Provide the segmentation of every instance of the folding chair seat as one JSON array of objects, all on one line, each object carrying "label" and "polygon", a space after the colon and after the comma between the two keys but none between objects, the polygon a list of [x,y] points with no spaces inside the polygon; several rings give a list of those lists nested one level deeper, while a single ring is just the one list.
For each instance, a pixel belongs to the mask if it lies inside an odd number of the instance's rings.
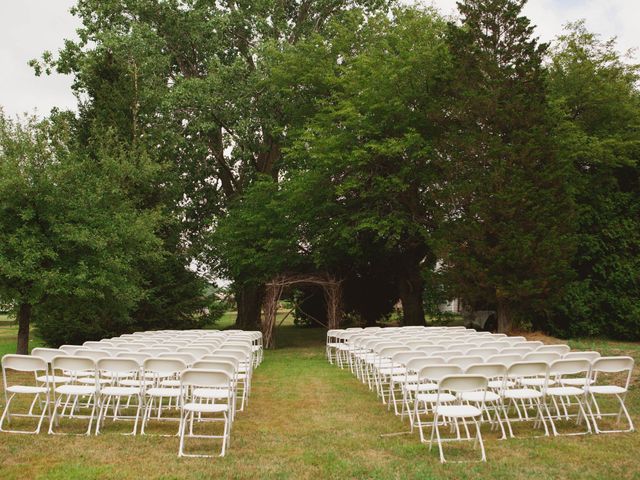
[{"label": "folding chair seat", "polygon": [[[484,396],[487,390],[487,378],[480,375],[453,374],[440,378],[434,409],[434,417],[429,445],[431,449],[435,437],[438,446],[441,464],[446,462],[443,447],[443,442],[450,441],[474,441],[474,449],[479,443],[481,452],[481,461],[486,462],[486,456],[479,421],[482,417],[484,409]],[[463,393],[478,393],[483,399],[475,405],[462,404],[457,400]],[[455,431],[456,436],[451,438],[442,438],[440,431],[441,418],[445,420],[444,424],[450,424],[452,432]],[[476,427],[476,434],[472,438],[466,422],[471,422]],[[461,436],[460,420],[462,421],[466,437]],[[453,395],[454,401],[450,400]]]},{"label": "folding chair seat", "polygon": [[[591,365],[588,360],[580,359],[574,359],[564,360],[560,359],[552,362],[549,367],[549,371],[548,378],[554,377],[559,380],[560,386],[553,387],[548,385],[545,389],[545,398],[544,405],[554,436],[559,435],[556,425],[556,420],[568,420],[572,417],[576,417],[576,424],[578,425],[584,420],[587,430],[582,432],[566,433],[562,435],[575,435],[591,433],[591,427],[586,412],[586,391],[583,386],[587,384],[590,377]],[[574,386],[563,385],[562,378],[569,377],[574,378],[578,377],[581,381],[582,387]],[[573,415],[569,411],[574,405],[574,401],[578,411]],[[552,415],[550,408],[549,402],[550,400],[555,410],[555,415]],[[574,400],[570,402],[569,403],[568,399]]]},{"label": "folding chair seat", "polygon": [[[508,367],[507,374],[505,381],[505,386],[501,392],[504,407],[503,414],[507,424],[510,435],[513,439],[514,435],[511,423],[514,422],[534,421],[534,428],[541,424],[543,425],[545,432],[545,437],[549,435],[542,407],[544,396],[544,383],[542,388],[537,388],[526,386],[522,382],[531,379],[547,378],[549,365],[543,362],[517,362]],[[527,414],[529,409],[535,410],[536,415],[533,419]],[[515,410],[517,418],[510,417],[510,412],[512,406]],[[509,386],[507,382],[514,382],[516,383]]]},{"label": "folding chair seat", "polygon": [[[96,411],[96,400],[100,385],[96,378],[96,371],[95,360],[89,357],[69,356],[56,356],[51,363],[51,368],[53,375],[53,385],[54,405],[48,431],[49,434],[61,434],[54,431],[54,427],[59,426],[60,420],[65,418],[69,419],[73,418],[88,420],[88,425],[85,434],[90,435]],[[69,380],[59,386],[55,381],[57,371],[62,372],[64,377],[70,376]],[[78,413],[83,408],[87,409],[88,413]],[[84,407],[81,403],[82,399],[86,399]]]},{"label": "folding chair seat", "polygon": [[[602,357],[593,361],[591,371],[595,380],[593,384],[586,386],[588,397],[587,407],[595,432],[599,433],[634,432],[633,422],[625,404],[626,396],[628,392],[634,365],[634,358],[625,356],[617,357]],[[615,397],[620,406],[619,411],[615,413],[604,412],[597,400],[599,395]],[[616,417],[616,424],[620,424],[623,414],[629,426],[625,429],[603,429],[598,423],[603,417],[612,416]],[[618,378],[626,372],[626,378]]]},{"label": "folding chair seat", "polygon": [[[37,356],[7,354],[2,357],[2,369],[5,400],[5,406],[0,421],[0,432],[31,434],[39,433],[45,417],[50,416],[50,404],[49,397],[51,389],[48,364],[46,360]],[[5,419],[10,425],[11,417],[37,418],[38,420],[35,430],[26,430],[8,429],[4,427]],[[28,413],[10,413],[11,404],[17,395],[32,395],[33,397]],[[9,372],[25,373],[33,373],[35,384],[30,385],[23,382],[18,383],[12,378],[15,374],[8,375]],[[34,414],[33,410],[36,405],[40,405],[41,411],[39,415]],[[36,380],[44,377],[44,381]]]},{"label": "folding chair seat", "polygon": [[[100,429],[104,425],[104,421],[108,416],[108,410],[112,406],[112,414],[110,418],[114,420],[134,419],[132,435],[136,434],[143,402],[141,385],[133,386],[122,383],[126,380],[140,380],[141,367],[135,359],[127,358],[104,358],[96,361],[98,380],[104,375],[113,385],[104,386],[99,389],[97,399],[99,407],[95,431],[96,435],[100,433]],[[121,400],[126,399],[126,408],[130,407],[131,398],[136,399],[135,410],[135,416],[127,416],[121,413]]]},{"label": "folding chair seat", "polygon": [[[178,457],[210,457],[214,455],[185,453],[185,441],[189,438],[212,439],[222,439],[222,444],[220,456],[224,456],[230,441],[232,414],[233,390],[231,377],[226,371],[212,370],[188,369],[181,374],[181,395],[180,399],[181,409],[179,433],[180,439]],[[194,434],[194,424],[199,423],[223,422],[223,431],[221,435],[209,434]],[[199,389],[212,390],[218,389],[229,392],[227,398],[206,399],[194,397],[192,393]]]}]

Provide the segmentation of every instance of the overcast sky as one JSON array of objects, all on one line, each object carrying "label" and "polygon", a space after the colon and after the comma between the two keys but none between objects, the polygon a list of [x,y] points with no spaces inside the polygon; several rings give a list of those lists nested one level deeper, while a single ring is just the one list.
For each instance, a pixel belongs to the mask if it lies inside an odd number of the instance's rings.
[{"label": "overcast sky", "polygon": [[[64,109],[75,107],[75,100],[70,89],[71,81],[69,77],[57,75],[36,77],[27,63],[29,59],[39,57],[44,50],[57,51],[63,44],[64,38],[75,38],[75,30],[80,23],[68,12],[75,0],[0,0],[0,63],[2,70],[0,77],[0,104],[9,116],[27,112],[45,116],[54,105]],[[561,32],[564,23],[582,18],[586,19],[588,29],[596,32],[607,38],[617,35],[620,48],[624,50],[640,46],[639,10],[640,0],[529,0],[525,12],[537,27],[537,33],[543,41],[550,40]],[[422,0],[426,4],[433,4],[446,14],[456,13],[455,0]]]}]

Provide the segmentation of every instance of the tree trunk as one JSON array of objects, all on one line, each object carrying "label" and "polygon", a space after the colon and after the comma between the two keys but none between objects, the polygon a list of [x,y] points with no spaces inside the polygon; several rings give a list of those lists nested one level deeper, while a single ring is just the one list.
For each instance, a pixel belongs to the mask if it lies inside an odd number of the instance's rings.
[{"label": "tree trunk", "polygon": [[264,285],[242,285],[236,288],[237,316],[235,325],[238,329],[249,330],[258,330],[260,324],[261,310],[264,294]]},{"label": "tree trunk", "polygon": [[21,303],[17,315],[18,324],[17,347],[17,353],[25,355],[29,353],[29,334],[31,315],[31,305],[27,303]]},{"label": "tree trunk", "polygon": [[424,286],[419,263],[416,261],[411,264],[406,266],[405,271],[399,278],[398,289],[403,311],[403,325],[425,325],[425,319],[423,301],[423,290]]},{"label": "tree trunk", "polygon": [[511,310],[509,305],[507,301],[502,299],[498,299],[497,304],[497,332],[502,333],[509,334],[512,329],[512,321]]}]

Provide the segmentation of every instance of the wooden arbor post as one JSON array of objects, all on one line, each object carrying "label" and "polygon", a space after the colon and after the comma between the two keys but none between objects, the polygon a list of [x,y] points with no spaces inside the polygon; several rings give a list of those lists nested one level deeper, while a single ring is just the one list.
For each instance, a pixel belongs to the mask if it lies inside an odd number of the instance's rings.
[{"label": "wooden arbor post", "polygon": [[318,275],[282,276],[274,278],[272,281],[266,284],[265,295],[263,305],[263,317],[261,327],[263,338],[263,344],[265,348],[275,348],[275,343],[274,332],[279,301],[283,292],[286,287],[298,284],[315,285],[322,286],[327,308],[328,329],[338,329],[342,318],[342,282],[327,274],[320,274]]}]

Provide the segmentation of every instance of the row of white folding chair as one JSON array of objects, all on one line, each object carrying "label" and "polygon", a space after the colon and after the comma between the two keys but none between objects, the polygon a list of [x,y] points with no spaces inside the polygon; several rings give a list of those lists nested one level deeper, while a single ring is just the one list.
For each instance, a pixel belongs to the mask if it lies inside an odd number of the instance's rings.
[{"label": "row of white folding chair", "polygon": [[[382,348],[377,358],[370,363],[372,371],[369,375],[373,376],[377,392],[384,404],[389,400],[389,406],[393,403],[396,414],[398,413],[396,400],[394,394],[394,388],[401,383],[406,367],[406,362],[413,358],[429,359],[431,363],[441,363],[457,365],[463,368],[469,365],[483,363],[502,363],[507,365],[521,361],[537,361],[550,362],[561,359],[562,355],[556,352],[530,352],[523,355],[519,353],[487,355],[471,355],[460,352],[447,351],[427,352],[412,351],[400,346]],[[594,358],[594,352],[590,352],[582,356],[575,355],[571,358]],[[367,382],[371,389],[371,379],[367,377]]]},{"label": "row of white folding chair", "polygon": [[[513,437],[511,422],[532,420],[526,413],[527,406],[534,407],[537,415],[533,419],[541,422],[545,430],[545,436],[549,433],[544,418],[550,422],[554,436],[559,434],[554,420],[571,418],[566,408],[572,404],[564,401],[568,398],[574,399],[579,411],[573,415],[577,422],[584,420],[587,428],[584,433],[592,433],[591,422],[596,433],[633,430],[633,424],[624,402],[629,386],[634,363],[632,357],[602,357],[591,361],[587,359],[562,359],[551,362],[517,362],[509,366],[501,364],[470,365],[466,369],[455,366],[440,366],[436,365],[422,366],[417,375],[417,382],[431,387],[438,376],[432,372],[439,371],[449,374],[452,370],[459,369],[468,374],[481,374],[487,376],[488,380],[497,379],[501,384],[501,388],[494,388],[490,395],[491,402],[502,402],[501,408],[496,410],[497,419],[500,423],[499,411],[501,410],[509,428],[509,434]],[[629,428],[604,431],[599,427],[598,422],[603,416],[617,416],[618,420],[623,413],[626,418]],[[600,409],[595,395],[615,395],[619,402],[621,411],[613,413],[605,413]],[[614,384],[599,385],[593,380],[599,373],[626,374],[622,385]],[[459,400],[473,403],[478,397],[471,394]],[[511,405],[516,408],[517,418],[511,418],[509,414]],[[420,398],[426,403],[433,399],[427,395]],[[525,410],[525,416],[521,413],[518,403]],[[551,408],[555,409],[555,415],[551,414]],[[504,404],[505,400],[509,402],[508,406]],[[417,392],[422,391],[418,385]]]},{"label": "row of white folding chair", "polygon": [[[135,435],[143,406],[143,396],[147,396],[145,390],[133,386],[111,385],[100,388],[100,382],[96,381],[95,387],[67,382],[57,386],[55,380],[49,383],[49,367],[46,360],[36,356],[8,355],[2,358],[3,379],[7,403],[0,419],[0,431],[20,433],[38,433],[45,418],[50,416],[49,433],[54,434],[60,418],[65,416],[64,412],[70,399],[74,398],[72,410],[81,397],[88,399],[89,413],[68,415],[89,420],[86,434],[90,434],[94,418],[96,423],[95,433],[99,434],[111,403],[125,398],[129,401],[134,396],[137,400],[133,431]],[[146,371],[162,374],[180,375],[179,388],[175,389],[176,395],[180,400],[179,455],[184,457],[184,438],[192,435],[193,423],[196,419],[194,413],[198,413],[198,420],[206,413],[222,413],[225,424],[223,436],[207,437],[223,439],[221,455],[225,453],[229,441],[235,398],[235,381],[231,365],[223,362],[202,362],[199,367],[216,367],[216,369],[188,369],[184,363],[177,360],[148,359],[145,363]],[[97,378],[106,373],[111,380],[120,376],[130,379],[132,375],[141,374],[140,366],[135,360],[123,358],[105,358],[95,362],[90,358],[60,356],[53,358],[51,367],[54,374],[58,372],[94,372]],[[4,428],[5,421],[20,414],[10,413],[11,402],[17,394],[28,394],[34,396],[30,413],[24,415],[38,418],[37,427],[32,431],[8,430]],[[10,383],[7,379],[7,369],[22,372],[33,372],[37,378],[43,376],[47,379],[44,385],[23,385]],[[41,395],[45,397],[40,415],[32,415],[31,411]],[[124,419],[114,405],[113,418]],[[54,397],[52,412],[50,398],[51,392]],[[187,434],[186,421],[192,422]],[[225,399],[224,404],[215,401]],[[152,387],[146,392],[154,392]]]}]

